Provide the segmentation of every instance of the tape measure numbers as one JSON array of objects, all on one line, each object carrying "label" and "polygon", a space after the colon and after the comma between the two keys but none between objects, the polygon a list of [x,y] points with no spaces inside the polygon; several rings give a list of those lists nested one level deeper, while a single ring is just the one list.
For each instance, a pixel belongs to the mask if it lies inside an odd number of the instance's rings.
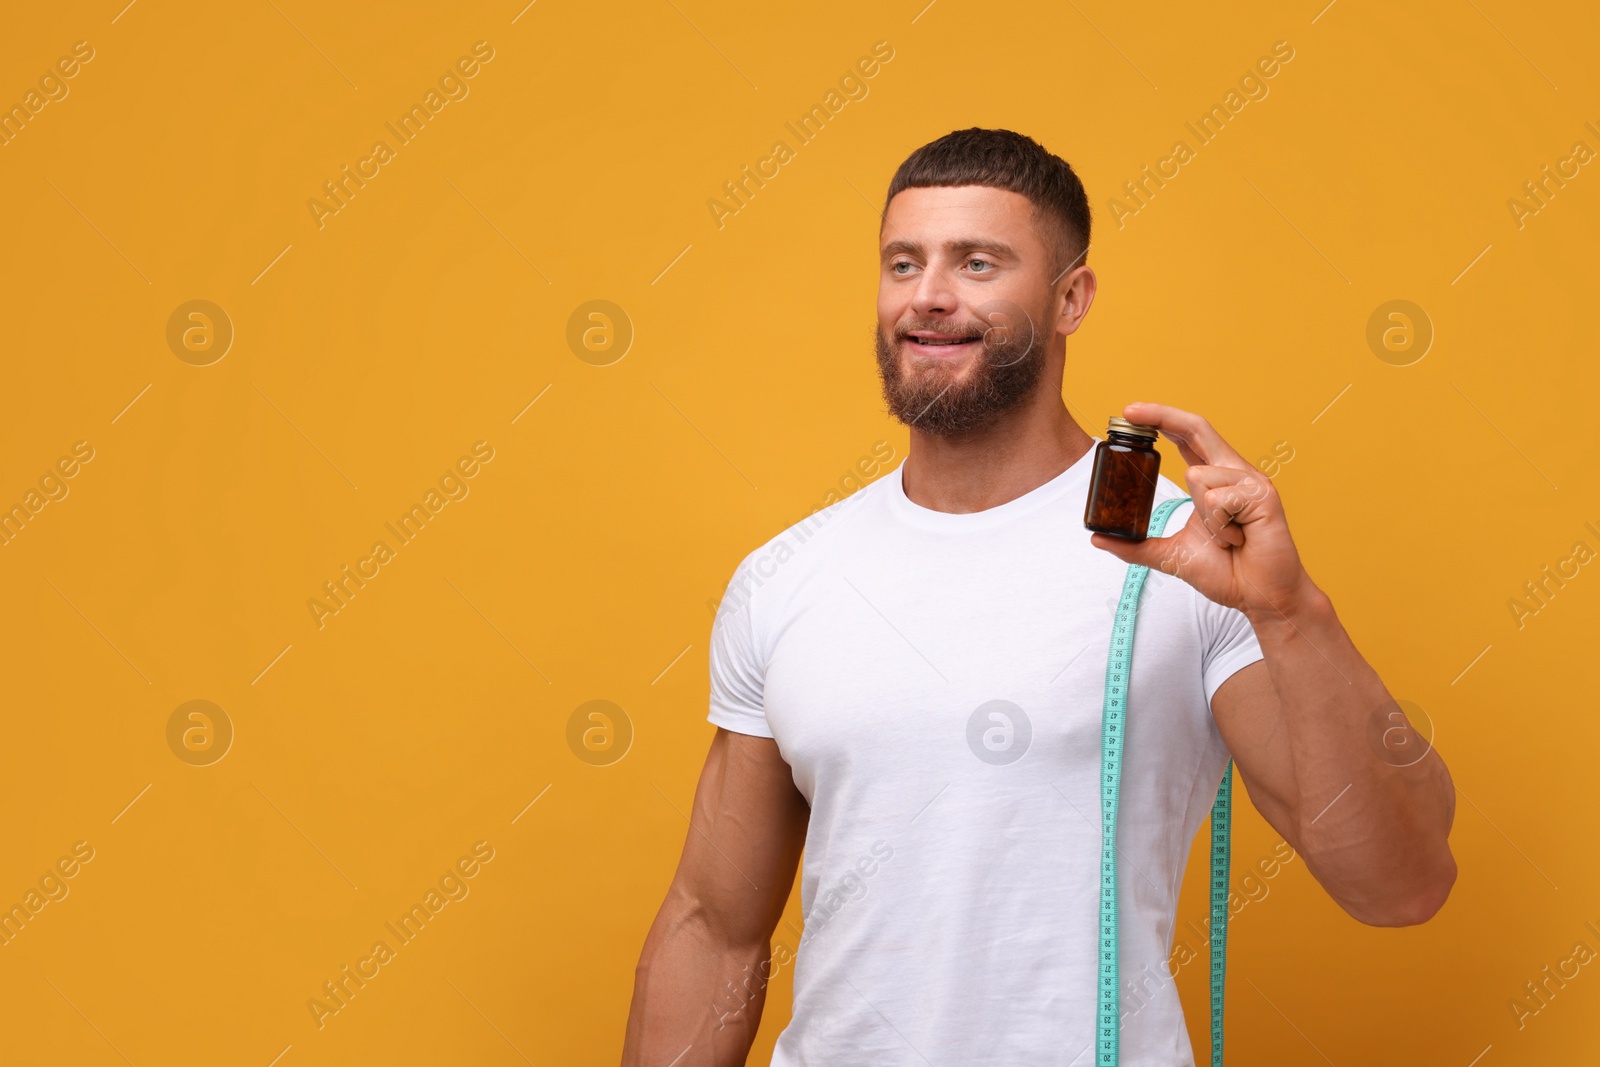
[{"label": "tape measure numbers", "polygon": [[[1116,845],[1118,802],[1132,653],[1139,601],[1148,573],[1148,566],[1129,565],[1113,624],[1103,702],[1101,792],[1102,824],[1101,881],[1099,912],[1099,963],[1096,1067],[1118,1067],[1120,1052],[1120,993]],[[1230,860],[1231,798],[1233,760],[1229,759],[1211,812],[1210,949],[1211,1067],[1221,1067],[1223,1061],[1223,1027]],[[1152,511],[1148,536],[1160,537],[1173,510],[1191,499],[1184,497],[1165,500]]]}]

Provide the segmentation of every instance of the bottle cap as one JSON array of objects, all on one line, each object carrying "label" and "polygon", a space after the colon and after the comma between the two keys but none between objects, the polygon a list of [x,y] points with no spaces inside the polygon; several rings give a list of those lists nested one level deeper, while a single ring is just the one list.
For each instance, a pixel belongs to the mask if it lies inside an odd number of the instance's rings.
[{"label": "bottle cap", "polygon": [[1158,438],[1159,432],[1156,427],[1146,425],[1136,424],[1117,416],[1111,416],[1108,423],[1108,432],[1115,432],[1128,435],[1143,437],[1153,440]]}]

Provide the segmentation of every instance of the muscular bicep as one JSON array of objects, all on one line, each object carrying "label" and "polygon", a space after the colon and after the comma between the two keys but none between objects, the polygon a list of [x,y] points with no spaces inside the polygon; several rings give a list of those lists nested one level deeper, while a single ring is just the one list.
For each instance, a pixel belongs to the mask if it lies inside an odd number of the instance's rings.
[{"label": "muscular bicep", "polygon": [[794,880],[809,817],[809,806],[794,784],[791,768],[782,758],[774,739],[734,732],[718,726],[697,786],[684,851],[671,890],[696,905],[715,935],[734,945],[764,944],[779,921]]},{"label": "muscular bicep", "polygon": [[1253,805],[1292,847],[1298,848],[1297,817],[1292,807],[1292,798],[1296,797],[1295,770],[1287,732],[1281,728],[1279,698],[1265,661],[1260,659],[1232,673],[1214,692],[1210,706],[1221,737],[1229,749]]}]

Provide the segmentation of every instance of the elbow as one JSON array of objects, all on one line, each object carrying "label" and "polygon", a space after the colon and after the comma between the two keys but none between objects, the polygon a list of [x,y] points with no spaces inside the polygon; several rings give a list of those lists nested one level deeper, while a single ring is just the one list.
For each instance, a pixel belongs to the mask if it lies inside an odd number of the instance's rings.
[{"label": "elbow", "polygon": [[1457,876],[1457,865],[1447,851],[1444,864],[1439,873],[1402,895],[1397,895],[1378,905],[1357,909],[1346,905],[1345,910],[1363,924],[1380,927],[1403,927],[1420,925],[1429,921],[1440,911],[1448,898]]},{"label": "elbow", "polygon": [[1453,856],[1446,849],[1442,870],[1414,900],[1412,911],[1405,925],[1416,925],[1429,921],[1441,910],[1448,898],[1457,879],[1458,869]]},{"label": "elbow", "polygon": [[1407,881],[1404,891],[1391,901],[1387,910],[1374,925],[1387,926],[1415,926],[1429,921],[1443,908],[1457,879],[1458,868],[1448,843],[1448,836],[1454,813],[1454,791],[1446,771],[1444,779],[1445,785],[1446,811],[1443,830],[1427,842],[1423,853],[1432,857],[1432,862],[1421,863],[1415,875]]}]

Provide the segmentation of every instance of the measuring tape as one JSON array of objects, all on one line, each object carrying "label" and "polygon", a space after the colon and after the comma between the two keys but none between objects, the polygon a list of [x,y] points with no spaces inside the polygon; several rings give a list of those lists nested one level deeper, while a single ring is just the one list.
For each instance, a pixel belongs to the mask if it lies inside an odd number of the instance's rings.
[{"label": "measuring tape", "polygon": [[[1116,845],[1117,816],[1127,696],[1131,677],[1131,658],[1139,600],[1149,569],[1144,565],[1129,565],[1115,616],[1104,690],[1101,787],[1102,829],[1097,1044],[1096,1067],[1118,1067],[1120,1052],[1120,996]],[[1231,794],[1233,760],[1229,759],[1211,812],[1210,949],[1211,1066],[1221,1067],[1223,1060],[1223,1022],[1230,863]],[[1185,497],[1166,500],[1154,509],[1149,524],[1149,537],[1161,536],[1171,512],[1191,498]]]}]

